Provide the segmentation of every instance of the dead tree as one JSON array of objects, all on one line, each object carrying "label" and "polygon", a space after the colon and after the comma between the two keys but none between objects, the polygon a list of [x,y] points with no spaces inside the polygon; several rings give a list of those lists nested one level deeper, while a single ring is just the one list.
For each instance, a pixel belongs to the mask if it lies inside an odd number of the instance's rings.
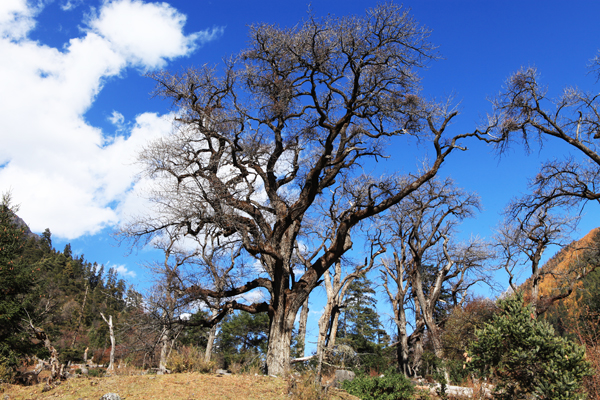
[{"label": "dead tree", "polygon": [[113,323],[112,315],[109,315],[109,319],[107,320],[103,313],[99,313],[103,319],[107,324],[109,328],[109,333],[111,344],[110,358],[109,365],[107,369],[107,371],[114,372],[114,359],[116,342],[115,339]]},{"label": "dead tree", "polygon": [[[221,291],[199,286],[188,289],[190,297],[225,299],[218,314],[200,323],[212,327],[232,308],[254,313],[267,312],[270,319],[267,365],[269,374],[281,375],[289,370],[291,333],[297,313],[313,289],[319,286],[324,273],[349,250],[350,231],[358,224],[388,209],[435,176],[449,155],[456,149],[464,150],[462,139],[482,135],[479,131],[448,136],[446,132],[449,123],[458,113],[420,98],[417,70],[434,57],[433,48],[427,41],[428,34],[399,6],[388,4],[369,9],[364,17],[311,17],[290,29],[264,24],[251,26],[249,47],[226,63],[221,73],[210,67],[190,69],[178,75],[163,71],[149,75],[157,82],[156,95],[173,101],[176,116],[174,133],[149,144],[140,156],[148,175],[156,182],[152,197],[156,205],[155,216],[133,220],[123,231],[124,236],[145,242],[170,227],[182,227],[188,237],[202,238],[207,230],[218,232],[220,237],[238,241],[245,257],[252,259],[261,266],[245,283]],[[313,213],[315,202],[353,179],[357,186],[349,190],[355,198],[351,203],[344,203],[333,239],[298,280],[292,280],[296,242],[305,218]],[[400,155],[412,134],[428,148],[430,162],[421,172],[405,176],[359,177],[357,167],[383,156],[388,141],[393,141],[395,154]],[[255,290],[268,292],[268,300],[249,304],[239,302],[236,297]]]},{"label": "dead tree", "polygon": [[[33,322],[29,316],[27,322],[35,338],[43,343],[45,348],[49,351],[50,355],[49,363],[51,370],[49,378],[48,376],[47,384],[50,385],[57,380],[65,379],[66,375],[64,369],[64,364],[59,363],[59,353],[53,345],[47,333],[41,328],[34,326]],[[40,370],[36,370],[35,379],[37,382],[37,375],[42,371]]]}]

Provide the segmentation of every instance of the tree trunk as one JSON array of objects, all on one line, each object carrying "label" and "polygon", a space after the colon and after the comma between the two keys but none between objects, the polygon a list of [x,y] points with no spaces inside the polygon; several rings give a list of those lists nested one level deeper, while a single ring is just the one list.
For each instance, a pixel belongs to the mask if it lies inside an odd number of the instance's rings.
[{"label": "tree trunk", "polygon": [[216,337],[217,328],[217,324],[210,328],[208,340],[206,347],[204,360],[206,363],[210,362],[212,353],[212,351]]},{"label": "tree trunk", "polygon": [[107,369],[107,371],[114,371],[114,364],[115,344],[115,339],[113,326],[112,315],[109,315],[109,319],[107,320],[103,313],[100,313],[105,322],[108,324],[111,344],[110,359],[109,365]]},{"label": "tree trunk", "polygon": [[[288,374],[290,370],[290,357],[291,335],[296,313],[286,313],[284,307],[279,307],[275,312],[271,320],[267,353],[267,372],[269,375],[284,376]],[[290,315],[285,314],[292,314],[290,324]]]},{"label": "tree trunk", "polygon": [[332,311],[331,321],[331,325],[327,339],[327,348],[332,350],[336,343],[337,334],[339,323],[340,310],[337,305]]},{"label": "tree trunk", "polygon": [[322,365],[324,358],[324,354],[327,341],[327,333],[329,329],[331,317],[331,302],[328,301],[318,323],[319,328],[319,332],[317,342],[317,358],[318,360],[316,378],[318,383],[320,383],[321,372],[322,370]]},{"label": "tree trunk", "polygon": [[305,349],[306,329],[308,314],[309,310],[308,303],[308,296],[303,304],[302,309],[300,316],[298,332],[298,357],[304,357],[305,353]]},{"label": "tree trunk", "polygon": [[43,341],[44,345],[50,353],[50,358],[51,372],[47,382],[50,386],[55,380],[64,378],[63,370],[64,366],[59,363],[59,354],[55,347],[52,344],[50,339],[44,330],[40,328],[34,326],[31,320],[29,320],[30,325],[35,335],[38,340]]},{"label": "tree trunk", "polygon": [[406,318],[404,309],[405,308],[401,307],[396,309],[396,318],[398,337],[397,355],[399,368],[406,377],[411,376],[411,371],[409,362],[408,341],[408,337],[406,329]]},{"label": "tree trunk", "polygon": [[78,316],[77,328],[75,329],[75,333],[73,339],[71,343],[71,347],[74,347],[81,325],[82,318],[84,313],[85,307],[86,302],[89,289],[89,285],[86,285],[86,289],[83,300],[79,317]]},{"label": "tree trunk", "polygon": [[164,328],[160,338],[161,348],[158,374],[161,375],[169,371],[166,369],[167,360],[167,356],[169,344],[169,339],[170,331],[168,328]]}]

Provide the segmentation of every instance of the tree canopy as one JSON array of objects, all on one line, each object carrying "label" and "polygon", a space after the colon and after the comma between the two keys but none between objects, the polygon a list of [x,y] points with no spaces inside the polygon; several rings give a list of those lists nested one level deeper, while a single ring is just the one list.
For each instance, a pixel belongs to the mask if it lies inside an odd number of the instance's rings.
[{"label": "tree canopy", "polygon": [[[219,290],[201,284],[190,287],[187,293],[198,298],[228,299],[222,305],[223,311],[205,324],[215,324],[231,308],[255,313],[267,312],[271,320],[267,361],[270,373],[281,374],[288,369],[291,333],[296,313],[324,274],[352,246],[351,231],[361,222],[388,209],[435,176],[447,157],[456,149],[464,149],[461,139],[477,136],[478,132],[450,135],[445,131],[456,112],[420,96],[418,70],[436,56],[428,39],[429,32],[417,24],[406,10],[394,4],[385,4],[369,9],[363,17],[310,17],[292,28],[261,24],[250,26],[249,47],[224,63],[222,70],[207,66],[189,69],[181,73],[159,72],[149,74],[157,83],[155,95],[172,100],[176,117],[173,133],[148,145],[140,156],[148,175],[156,181],[152,196],[156,206],[154,213],[132,221],[123,231],[125,236],[139,240],[151,240],[168,229],[175,229],[180,236],[202,240],[204,236],[217,234],[222,242],[234,243],[242,249],[242,256],[257,264],[255,277],[245,282]],[[314,252],[302,276],[296,277],[294,255],[300,246],[305,218],[313,213],[318,202],[339,204],[334,232]],[[420,171],[402,176],[373,176],[360,173],[359,167],[386,156],[386,146],[393,144],[395,157],[404,157],[401,138],[415,137],[428,147],[429,160]],[[259,288],[268,292],[268,301],[249,304],[240,302],[237,297]]]}]

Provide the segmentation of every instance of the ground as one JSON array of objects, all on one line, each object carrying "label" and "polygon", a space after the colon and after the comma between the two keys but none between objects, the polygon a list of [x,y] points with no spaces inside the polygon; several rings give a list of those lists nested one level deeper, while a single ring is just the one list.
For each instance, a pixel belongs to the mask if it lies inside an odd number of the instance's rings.
[{"label": "ground", "polygon": [[[98,378],[75,378],[65,381],[48,391],[43,392],[44,383],[28,387],[13,385],[4,386],[4,391],[0,390],[0,399],[4,400],[47,399],[84,400],[97,400],[106,393],[118,393],[124,400],[145,399],[159,399],[163,400],[172,399],[235,400],[290,400],[289,387],[287,380],[267,376],[239,375],[222,376],[211,374],[187,373],[160,376],[150,375],[117,376]],[[331,400],[360,400],[342,391],[336,392]]]}]

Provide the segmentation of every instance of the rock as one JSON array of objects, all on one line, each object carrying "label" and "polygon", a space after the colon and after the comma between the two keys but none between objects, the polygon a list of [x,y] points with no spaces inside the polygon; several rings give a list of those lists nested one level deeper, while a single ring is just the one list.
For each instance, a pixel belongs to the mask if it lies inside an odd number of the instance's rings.
[{"label": "rock", "polygon": [[341,387],[342,382],[346,381],[347,380],[353,380],[355,377],[355,373],[351,371],[347,370],[336,370],[335,372],[334,385],[336,387]]},{"label": "rock", "polygon": [[81,373],[82,375],[86,375],[90,372],[89,371],[87,368],[83,367],[81,369]]},{"label": "rock", "polygon": [[120,396],[116,393],[107,393],[100,398],[100,400],[122,400]]},{"label": "rock", "polygon": [[231,373],[229,371],[221,369],[217,369],[215,373],[218,375],[231,375]]},{"label": "rock", "polygon": [[28,371],[21,374],[17,377],[17,381],[24,385],[29,386],[38,384],[38,375],[39,374],[34,371]]}]

